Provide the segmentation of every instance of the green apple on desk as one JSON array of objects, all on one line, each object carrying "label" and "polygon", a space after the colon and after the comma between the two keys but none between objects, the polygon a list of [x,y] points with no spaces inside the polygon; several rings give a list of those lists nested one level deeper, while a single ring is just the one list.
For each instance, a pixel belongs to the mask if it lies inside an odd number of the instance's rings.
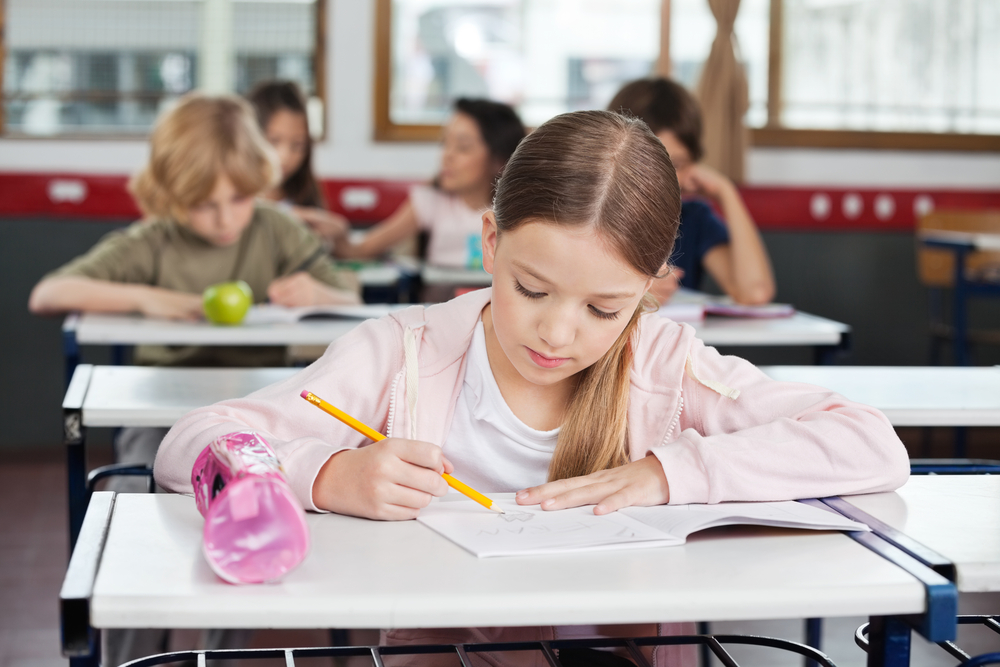
[{"label": "green apple on desk", "polygon": [[206,318],[214,324],[231,325],[239,324],[245,316],[253,302],[253,293],[250,287],[244,280],[219,283],[208,287],[203,294],[203,308]]}]

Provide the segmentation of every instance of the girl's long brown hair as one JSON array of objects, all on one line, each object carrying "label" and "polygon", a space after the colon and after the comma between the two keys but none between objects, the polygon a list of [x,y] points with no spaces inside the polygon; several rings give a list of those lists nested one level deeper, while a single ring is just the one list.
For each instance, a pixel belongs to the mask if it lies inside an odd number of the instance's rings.
[{"label": "girl's long brown hair", "polygon": [[[497,185],[494,205],[499,237],[527,222],[593,227],[630,266],[642,275],[658,277],[672,251],[679,223],[680,193],[676,173],[662,144],[642,121],[606,111],[582,111],[560,115],[547,122],[523,140],[507,164]],[[578,374],[578,384],[569,404],[549,471],[550,481],[583,475],[629,463],[627,420],[630,376],[639,321],[645,302],[639,305],[616,342],[599,361]]]},{"label": "girl's long brown hair", "polygon": [[247,98],[254,108],[261,131],[266,132],[267,126],[274,114],[282,110],[301,115],[307,125],[307,139],[304,157],[300,166],[281,183],[280,187],[284,198],[299,206],[325,208],[325,200],[312,168],[312,155],[313,143],[308,131],[308,118],[306,97],[295,82],[277,80],[260,82],[247,94]]}]

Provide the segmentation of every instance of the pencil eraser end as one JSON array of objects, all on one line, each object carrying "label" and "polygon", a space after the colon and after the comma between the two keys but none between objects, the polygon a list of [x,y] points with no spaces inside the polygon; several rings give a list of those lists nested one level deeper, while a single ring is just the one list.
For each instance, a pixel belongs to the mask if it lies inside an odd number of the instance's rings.
[{"label": "pencil eraser end", "polygon": [[303,398],[308,398],[308,397],[310,393],[308,390],[303,390],[300,395]]}]

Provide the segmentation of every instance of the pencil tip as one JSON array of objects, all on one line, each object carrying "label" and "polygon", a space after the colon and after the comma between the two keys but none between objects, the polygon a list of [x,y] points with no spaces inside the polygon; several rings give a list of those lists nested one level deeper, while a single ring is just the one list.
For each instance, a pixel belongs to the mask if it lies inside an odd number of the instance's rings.
[{"label": "pencil tip", "polygon": [[503,509],[499,508],[490,508],[493,509],[500,514],[505,514],[505,512]]}]

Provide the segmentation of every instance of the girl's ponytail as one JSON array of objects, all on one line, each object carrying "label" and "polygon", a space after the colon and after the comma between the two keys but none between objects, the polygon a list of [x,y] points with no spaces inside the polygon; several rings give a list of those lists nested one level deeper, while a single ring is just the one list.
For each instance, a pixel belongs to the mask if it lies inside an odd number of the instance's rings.
[{"label": "girl's ponytail", "polygon": [[549,469],[549,481],[580,476],[623,465],[629,462],[627,423],[629,396],[630,372],[634,358],[634,345],[640,317],[646,310],[645,298],[637,308],[619,338],[598,362],[581,372],[576,390],[570,401]]}]

